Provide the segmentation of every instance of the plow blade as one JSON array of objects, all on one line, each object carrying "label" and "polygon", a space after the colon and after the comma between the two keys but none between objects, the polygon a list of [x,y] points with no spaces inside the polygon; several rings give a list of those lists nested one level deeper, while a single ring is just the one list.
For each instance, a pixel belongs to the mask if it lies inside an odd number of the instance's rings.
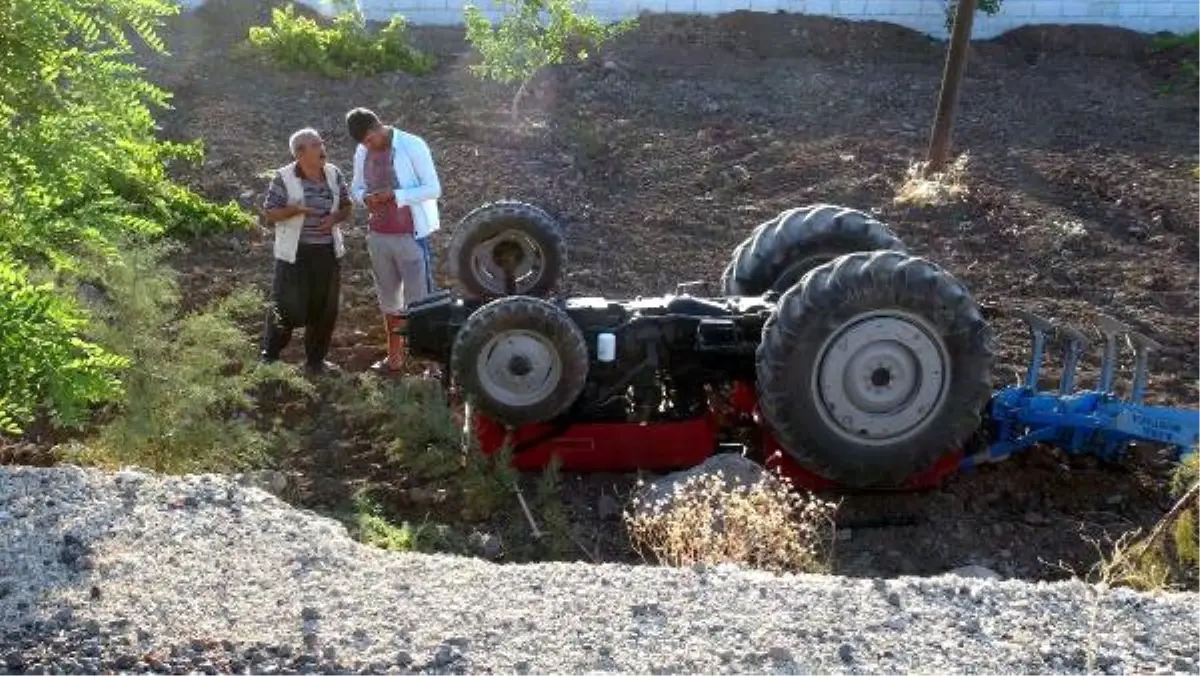
[{"label": "plow blade", "polygon": [[[1148,383],[1149,356],[1152,351],[1161,350],[1161,345],[1111,317],[1103,315],[1099,318],[1098,328],[1103,340],[1101,371],[1096,389],[1076,391],[1075,384],[1080,359],[1089,350],[1091,342],[1085,333],[1074,327],[1057,325],[1052,321],[1028,311],[1016,310],[1009,313],[1025,322],[1030,334],[1031,354],[1024,383],[996,391],[987,409],[991,443],[987,450],[964,460],[964,466],[1003,460],[1014,453],[1038,444],[1053,445],[1073,454],[1093,455],[1106,461],[1120,461],[1131,442],[1146,442],[1166,445],[1178,459],[1195,451],[1200,441],[1200,411],[1143,404]],[[1055,336],[1063,339],[1062,372],[1056,391],[1041,390],[1038,386],[1049,338]],[[1118,358],[1118,342],[1121,337],[1134,353],[1134,366],[1129,397],[1123,400],[1115,393],[1114,384]]]}]

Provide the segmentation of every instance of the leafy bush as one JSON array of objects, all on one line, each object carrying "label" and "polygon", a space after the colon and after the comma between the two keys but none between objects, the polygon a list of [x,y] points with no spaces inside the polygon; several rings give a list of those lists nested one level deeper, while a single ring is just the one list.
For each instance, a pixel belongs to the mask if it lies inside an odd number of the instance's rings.
[{"label": "leafy bush", "polygon": [[286,68],[312,72],[333,78],[355,74],[368,75],[384,72],[399,71],[424,75],[434,68],[435,58],[409,45],[406,22],[402,16],[394,16],[386,26],[374,33],[369,30],[361,13],[355,10],[344,11],[336,16],[329,28],[324,28],[312,19],[296,13],[294,4],[284,8],[272,10],[272,25],[264,27],[252,27],[249,32],[250,44],[268,58]]},{"label": "leafy bush", "polygon": [[827,570],[826,546],[831,540],[835,504],[795,492],[785,477],[767,474],[753,484],[727,484],[721,473],[688,476],[665,504],[640,505],[641,498],[635,498],[633,511],[624,514],[632,545],[639,554],[653,558],[660,564],[672,566],[731,563],[772,571],[823,572]]},{"label": "leafy bush", "polygon": [[98,403],[119,394],[120,388],[115,374],[126,364],[121,358],[105,353],[101,348],[78,337],[85,320],[77,308],[56,293],[50,284],[34,285],[30,283],[25,269],[0,260],[0,355],[5,355],[0,361],[0,432],[17,433],[43,408],[54,411],[60,424],[75,425],[83,419],[88,405]]},{"label": "leafy bush", "polygon": [[161,246],[130,246],[119,261],[109,266],[102,281],[107,296],[100,302],[93,328],[98,342],[121,354],[129,362],[124,374],[126,397],[110,422],[86,445],[65,449],[83,461],[106,465],[135,465],[156,471],[173,473],[240,470],[266,466],[281,439],[273,422],[256,419],[258,405],[253,393],[264,384],[281,382],[297,392],[312,393],[312,386],[284,365],[256,366],[257,350],[239,324],[260,319],[263,307],[258,292],[242,290],[194,314],[176,318],[179,295],[173,273],[159,262],[168,249]]},{"label": "leafy bush", "polygon": [[[482,58],[479,64],[472,66],[472,71],[477,77],[505,84],[519,84],[512,103],[512,115],[516,117],[520,100],[533,77],[545,67],[564,63],[573,51],[580,62],[588,58],[587,48],[597,48],[605,42],[632,28],[637,23],[631,20],[605,26],[598,18],[577,13],[575,0],[500,0],[505,12],[496,26],[474,4],[467,4],[464,11],[467,39],[479,52]],[[577,45],[583,45],[578,49],[571,49]]]},{"label": "leafy bush", "polygon": [[[0,399],[0,414],[7,432],[19,431],[42,406],[49,406],[58,422],[77,421],[85,408],[117,393],[113,376],[121,362],[83,339],[87,317],[75,299],[60,289],[74,290],[74,273],[102,266],[128,236],[155,237],[173,233],[201,233],[253,225],[250,217],[233,204],[215,205],[168,179],[167,162],[175,160],[195,161],[201,157],[200,146],[158,142],[152,108],[166,106],[168,94],[144,80],[141,69],[130,62],[135,37],[159,52],[164,51],[154,27],[179,9],[171,0],[21,0],[6,4],[0,34],[5,56],[0,61],[0,156],[5,158],[7,170],[0,174],[0,267],[4,272],[0,297],[5,321],[0,329],[0,360],[7,374]],[[34,275],[47,281],[34,285]]]}]

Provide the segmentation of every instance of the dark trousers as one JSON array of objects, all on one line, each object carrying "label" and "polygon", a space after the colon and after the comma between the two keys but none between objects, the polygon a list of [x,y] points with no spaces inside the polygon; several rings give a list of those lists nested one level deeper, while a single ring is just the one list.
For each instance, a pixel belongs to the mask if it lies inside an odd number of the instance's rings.
[{"label": "dark trousers", "polygon": [[305,327],[304,339],[307,363],[314,365],[322,363],[327,355],[337,317],[340,291],[340,263],[335,254],[333,244],[310,244],[300,243],[293,263],[275,259],[271,301],[268,305],[262,343],[262,357],[269,361],[276,360],[289,342],[295,328]]}]

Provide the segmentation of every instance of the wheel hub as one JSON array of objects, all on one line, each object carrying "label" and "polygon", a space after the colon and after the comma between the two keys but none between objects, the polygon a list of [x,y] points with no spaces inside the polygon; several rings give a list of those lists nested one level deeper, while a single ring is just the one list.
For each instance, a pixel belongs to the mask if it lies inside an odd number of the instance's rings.
[{"label": "wheel hub", "polygon": [[490,397],[507,406],[518,407],[534,405],[553,395],[562,376],[562,365],[558,353],[548,339],[534,332],[522,330],[501,332],[487,341],[480,352],[476,365],[478,381]]},{"label": "wheel hub", "polygon": [[510,359],[508,367],[510,373],[517,377],[522,377],[528,375],[533,369],[532,364],[528,358],[524,355],[515,355]]},{"label": "wheel hub", "polygon": [[498,294],[507,293],[506,280],[512,278],[516,287],[515,292],[519,294],[525,293],[537,283],[541,277],[544,257],[541,248],[532,238],[517,230],[506,230],[483,242],[476,247],[472,257],[472,261],[475,277],[491,291]]},{"label": "wheel hub", "polygon": [[821,348],[814,377],[812,394],[821,415],[836,433],[857,444],[889,444],[915,434],[930,421],[945,399],[949,381],[949,360],[944,342],[921,317],[901,312],[884,312],[861,316],[845,323]]},{"label": "wheel hub", "polygon": [[881,367],[876,369],[870,376],[871,382],[873,387],[881,388],[888,386],[891,380],[891,371],[886,368]]}]

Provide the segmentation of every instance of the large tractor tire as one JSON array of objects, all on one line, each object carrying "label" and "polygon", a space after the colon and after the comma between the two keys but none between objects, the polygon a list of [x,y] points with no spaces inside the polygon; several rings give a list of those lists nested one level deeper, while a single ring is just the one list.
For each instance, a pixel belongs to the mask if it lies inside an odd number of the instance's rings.
[{"label": "large tractor tire", "polygon": [[818,204],[784,211],[773,219],[757,226],[750,236],[735,249],[732,259],[722,275],[721,284],[725,296],[756,296],[772,291],[782,293],[793,286],[806,272],[841,255],[879,250],[906,251],[904,244],[886,225],[863,212],[835,205]]},{"label": "large tractor tire", "polygon": [[474,408],[497,422],[514,427],[551,420],[569,408],[581,394],[587,378],[589,363],[588,349],[584,335],[566,313],[548,301],[524,296],[510,296],[490,302],[472,313],[458,333],[452,349],[451,370],[454,379]]},{"label": "large tractor tire", "polygon": [[844,255],[814,270],[781,297],[777,309],[765,326],[755,362],[762,413],[781,446],[802,466],[851,488],[894,488],[962,445],[981,425],[981,415],[992,393],[991,370],[995,337],[965,286],[934,263],[896,251]]},{"label": "large tractor tire", "polygon": [[[561,279],[566,261],[566,245],[561,229],[553,217],[538,207],[518,201],[503,200],[483,205],[470,212],[457,226],[452,236],[448,251],[449,272],[463,294],[477,298],[491,298],[509,295],[546,296],[554,289]],[[507,286],[511,276],[512,287]]]}]

